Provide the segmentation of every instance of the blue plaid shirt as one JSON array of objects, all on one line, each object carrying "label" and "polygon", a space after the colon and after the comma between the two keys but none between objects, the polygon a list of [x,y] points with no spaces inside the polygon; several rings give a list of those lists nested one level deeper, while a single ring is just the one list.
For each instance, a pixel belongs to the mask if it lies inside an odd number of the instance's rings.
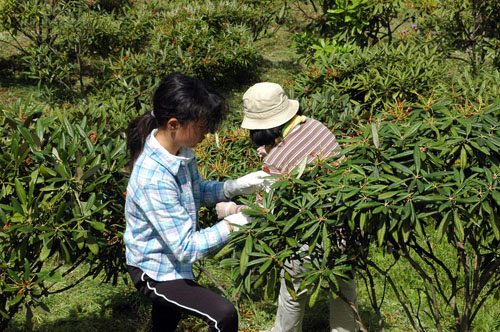
[{"label": "blue plaid shirt", "polygon": [[146,141],[143,151],[136,161],[128,184],[125,208],[126,228],[124,236],[127,264],[140,268],[151,278],[158,281],[181,279],[193,279],[192,264],[197,260],[208,255],[223,246],[227,241],[230,230],[224,220],[211,227],[197,231],[198,213],[200,206],[209,206],[221,201],[227,201],[223,192],[223,182],[204,181],[199,174],[195,157],[191,149],[181,148],[179,156],[174,156],[161,146],[154,136],[155,130]]}]

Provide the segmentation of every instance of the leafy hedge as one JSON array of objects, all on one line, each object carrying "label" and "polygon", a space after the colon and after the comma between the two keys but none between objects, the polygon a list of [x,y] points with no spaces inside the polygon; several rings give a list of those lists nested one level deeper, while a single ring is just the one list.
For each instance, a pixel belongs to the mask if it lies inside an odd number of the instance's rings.
[{"label": "leafy hedge", "polygon": [[[266,11],[264,6],[258,0],[242,7],[235,1],[224,2],[214,1],[199,3],[176,1],[163,4],[155,3],[142,4],[124,1],[88,1],[84,0],[44,2],[34,1],[2,0],[0,4],[0,31],[8,32],[11,40],[10,44],[21,52],[30,77],[38,81],[54,100],[68,100],[95,95],[106,97],[118,93],[129,94],[131,99],[146,96],[159,78],[172,71],[179,71],[198,76],[208,83],[218,85],[239,82],[254,75],[258,57],[254,39],[270,26],[276,10]],[[266,20],[260,21],[255,19],[265,13]]]},{"label": "leafy hedge", "polygon": [[[269,194],[264,193],[261,205],[246,202],[253,207],[248,213],[258,219],[251,226],[244,229],[232,240],[233,246],[241,248],[236,257],[226,259],[225,264],[234,268],[233,275],[239,291],[253,292],[263,288],[269,297],[276,298],[279,287],[279,275],[286,259],[310,255],[309,271],[302,274],[303,281],[299,291],[314,284],[310,302],[312,306],[322,287],[334,292],[338,291],[338,280],[347,277],[355,266],[361,274],[370,273],[369,268],[378,268],[370,259],[368,251],[371,243],[384,249],[395,257],[407,260],[414,271],[424,282],[427,307],[439,331],[444,324],[453,324],[456,331],[469,331],[478,309],[484,304],[484,300],[497,292],[500,281],[500,258],[497,253],[500,242],[500,183],[498,177],[500,173],[500,99],[492,104],[465,112],[445,100],[432,100],[426,105],[416,105],[404,119],[383,113],[358,127],[356,136],[342,142],[347,160],[336,166],[333,160],[318,163],[311,168],[298,169],[277,182]],[[419,312],[401,296],[401,290],[393,288],[415,329],[423,329]],[[441,241],[446,241],[456,252],[455,260],[444,262],[432,248]],[[442,321],[443,313],[448,310],[455,319],[454,323]],[[376,270],[391,280],[391,273],[380,269]],[[300,250],[305,243],[310,248],[305,253]],[[285,272],[285,279],[289,282],[291,277]]]},{"label": "leafy hedge", "polygon": [[60,287],[58,282],[78,266],[85,263],[89,267],[85,277],[105,271],[108,279],[116,281],[120,272],[124,270],[124,254],[121,236],[125,226],[123,213],[124,195],[127,180],[125,150],[125,142],[121,134],[109,132],[106,128],[106,123],[89,123],[85,117],[80,121],[71,122],[61,113],[51,116],[42,116],[42,110],[30,110],[19,105],[12,111],[2,110],[0,138],[1,149],[0,162],[0,249],[0,265],[2,269],[0,281],[0,330],[4,329],[12,316],[22,307],[27,311],[27,325],[31,323],[32,307],[40,305],[45,308],[42,300],[46,295],[63,291],[70,287]]}]

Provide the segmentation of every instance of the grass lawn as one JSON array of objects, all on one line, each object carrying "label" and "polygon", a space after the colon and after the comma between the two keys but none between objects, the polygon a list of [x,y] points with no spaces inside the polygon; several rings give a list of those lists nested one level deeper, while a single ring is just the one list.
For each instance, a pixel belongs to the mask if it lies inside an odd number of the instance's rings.
[{"label": "grass lawn", "polygon": [[[52,312],[46,312],[40,308],[34,311],[34,331],[43,332],[90,332],[109,331],[142,332],[149,318],[150,302],[138,295],[131,283],[126,284],[121,278],[117,286],[102,282],[103,278],[99,277],[94,279],[88,279],[71,289],[62,293],[48,296],[46,303]],[[232,297],[232,286],[229,270],[220,267],[217,260],[210,258],[204,262],[204,267],[209,271],[211,278],[202,273],[198,278],[199,283],[220,293],[220,288],[224,289],[233,303],[237,306],[240,317],[240,332],[255,332],[265,328],[271,328],[278,304],[256,295],[251,299],[243,297],[237,300]],[[382,309],[386,332],[413,331],[410,324],[395,295],[388,286]],[[326,293],[321,295],[314,307],[307,309],[304,319],[304,332],[328,332],[328,298]],[[421,280],[402,262],[394,267],[395,280],[399,288],[405,290],[414,306],[418,301],[419,290],[423,287]],[[500,332],[500,308],[491,298],[483,307],[474,323],[473,332]],[[358,308],[364,324],[370,332],[381,331],[377,323],[377,317],[371,306],[363,279],[358,276],[357,280],[358,300]],[[206,324],[198,318],[189,317],[182,320],[176,332],[206,331]],[[24,332],[24,312],[19,312],[14,318],[7,332]],[[374,252],[374,260],[383,266],[392,260],[380,252]],[[376,287],[379,300],[384,281],[381,276],[375,276]],[[428,331],[434,331],[432,323],[424,312],[421,317]],[[81,266],[65,283],[71,282],[86,271]],[[441,251],[446,255],[451,255],[444,245]],[[446,331],[453,331],[453,327],[445,325]],[[446,321],[451,324],[451,316]],[[217,285],[211,280],[216,280]]]}]

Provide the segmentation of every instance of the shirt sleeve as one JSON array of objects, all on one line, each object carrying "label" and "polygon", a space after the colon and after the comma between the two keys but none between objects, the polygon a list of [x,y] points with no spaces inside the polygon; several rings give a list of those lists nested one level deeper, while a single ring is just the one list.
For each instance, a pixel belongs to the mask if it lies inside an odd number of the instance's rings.
[{"label": "shirt sleeve", "polygon": [[166,245],[165,249],[179,261],[185,263],[192,263],[199,259],[204,257],[223,246],[227,241],[230,232],[229,228],[224,220],[212,226],[196,232],[196,221],[192,219],[180,200],[175,184],[164,181],[160,181],[149,184],[141,190],[145,192],[141,195],[143,198],[142,207],[154,229],[159,235]]},{"label": "shirt sleeve", "polygon": [[224,201],[228,201],[224,194],[223,189],[224,182],[210,181],[203,179],[196,169],[192,173],[193,182],[195,182],[198,184],[200,193],[200,206],[212,206],[219,202]]}]

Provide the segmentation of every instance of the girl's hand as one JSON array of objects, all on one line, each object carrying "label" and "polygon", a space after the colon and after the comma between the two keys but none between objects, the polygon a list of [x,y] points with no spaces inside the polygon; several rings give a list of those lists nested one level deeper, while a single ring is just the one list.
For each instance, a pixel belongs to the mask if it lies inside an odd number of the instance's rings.
[{"label": "girl's hand", "polygon": [[233,202],[221,202],[217,204],[216,203],[216,208],[217,216],[219,220],[231,215],[241,212],[242,209],[248,208],[247,206],[243,205],[238,205]]},{"label": "girl's hand", "polygon": [[225,196],[229,199],[237,195],[247,194],[251,194],[256,191],[262,189],[265,183],[265,179],[271,175],[263,171],[257,171],[248,174],[237,179],[233,180],[228,180],[224,182],[224,186],[223,188]]},{"label": "girl's hand", "polygon": [[252,223],[254,219],[240,212],[241,213],[234,214],[229,216],[224,219],[228,224],[228,225],[232,227],[231,231],[238,231],[240,226],[246,225]]}]

